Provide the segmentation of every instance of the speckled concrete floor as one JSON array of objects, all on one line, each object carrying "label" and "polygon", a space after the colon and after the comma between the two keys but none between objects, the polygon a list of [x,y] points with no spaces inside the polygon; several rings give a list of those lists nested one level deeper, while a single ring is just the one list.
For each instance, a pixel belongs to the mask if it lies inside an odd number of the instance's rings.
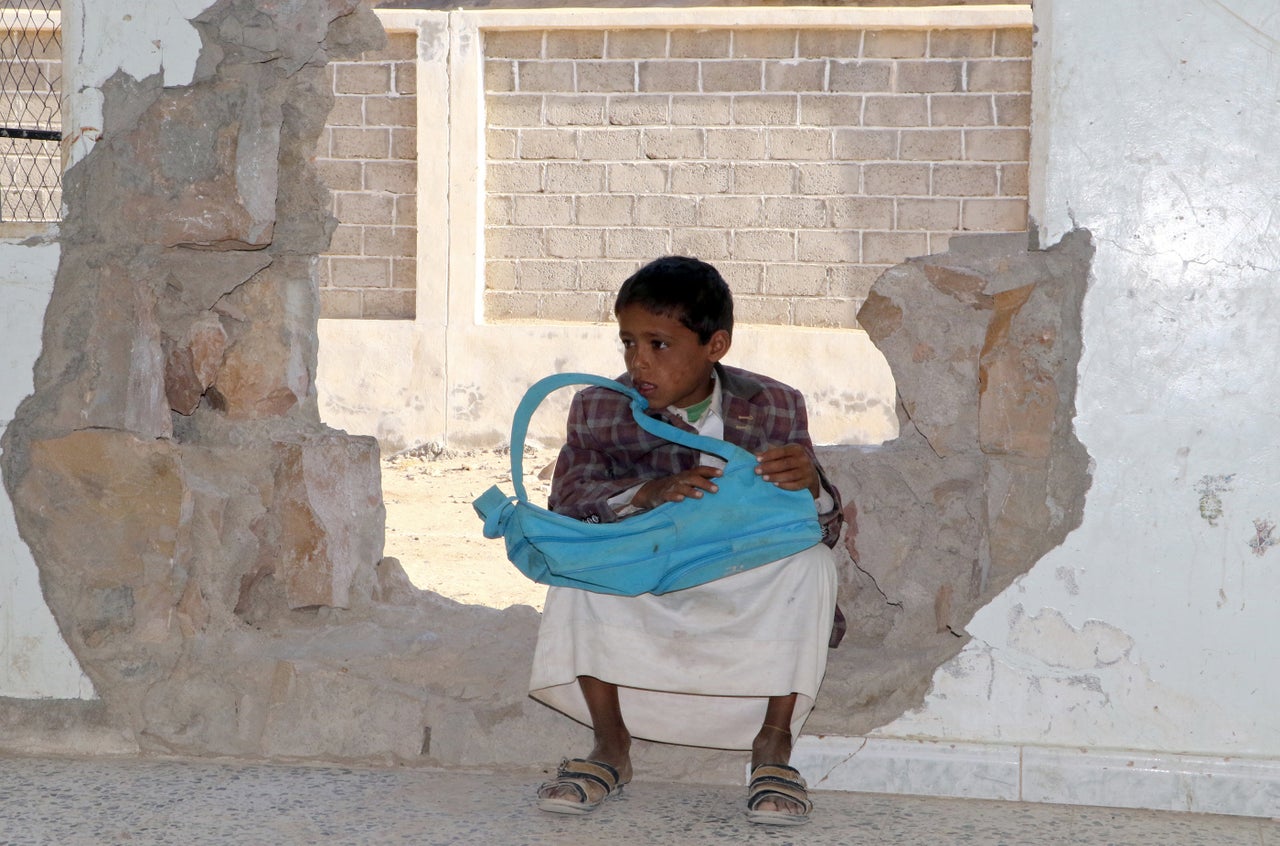
[{"label": "speckled concrete floor", "polygon": [[914,845],[1085,844],[1280,846],[1280,823],[1258,819],[1089,808],[816,792],[814,821],[799,828],[767,829],[747,824],[742,809],[743,787],[636,782],[590,817],[565,817],[538,812],[530,801],[539,773],[462,773],[407,769],[363,769],[117,758],[73,759],[0,757],[0,844],[19,846],[76,846],[178,844],[185,846],[312,844],[367,846],[398,844],[657,844],[668,846],[721,843]]}]

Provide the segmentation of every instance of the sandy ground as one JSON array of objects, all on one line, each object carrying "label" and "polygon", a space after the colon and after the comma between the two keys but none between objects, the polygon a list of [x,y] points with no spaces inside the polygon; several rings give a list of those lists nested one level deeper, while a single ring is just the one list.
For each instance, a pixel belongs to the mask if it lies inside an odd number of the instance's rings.
[{"label": "sandy ground", "polygon": [[[510,454],[505,450],[476,450],[461,452],[426,444],[382,459],[382,485],[387,514],[385,555],[398,558],[413,584],[461,602],[499,608],[525,603],[541,611],[546,589],[523,576],[506,558],[503,541],[486,539],[482,533],[482,524],[471,502],[491,486],[498,485],[507,495],[514,495],[510,470]],[[538,475],[548,476],[556,454],[555,450],[527,448],[523,460],[525,486],[532,501],[545,505],[549,483]]]}]

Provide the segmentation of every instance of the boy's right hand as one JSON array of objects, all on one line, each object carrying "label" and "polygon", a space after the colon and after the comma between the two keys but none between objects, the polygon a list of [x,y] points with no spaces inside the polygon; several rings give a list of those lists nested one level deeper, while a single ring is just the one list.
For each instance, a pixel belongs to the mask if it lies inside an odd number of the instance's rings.
[{"label": "boy's right hand", "polygon": [[704,492],[715,493],[719,489],[712,480],[722,475],[722,469],[709,466],[699,466],[672,476],[652,480],[644,484],[632,499],[632,505],[647,510],[666,502],[679,502],[688,497],[701,498]]}]

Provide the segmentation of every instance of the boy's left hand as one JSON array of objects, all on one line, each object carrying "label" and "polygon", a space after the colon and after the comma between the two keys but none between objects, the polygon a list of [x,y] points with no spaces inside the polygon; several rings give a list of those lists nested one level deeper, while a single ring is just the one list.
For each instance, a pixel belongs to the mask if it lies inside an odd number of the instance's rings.
[{"label": "boy's left hand", "polygon": [[816,499],[819,495],[820,487],[819,477],[815,467],[804,447],[798,444],[788,444],[780,447],[772,447],[756,455],[758,463],[755,472],[765,480],[787,490],[808,490]]}]

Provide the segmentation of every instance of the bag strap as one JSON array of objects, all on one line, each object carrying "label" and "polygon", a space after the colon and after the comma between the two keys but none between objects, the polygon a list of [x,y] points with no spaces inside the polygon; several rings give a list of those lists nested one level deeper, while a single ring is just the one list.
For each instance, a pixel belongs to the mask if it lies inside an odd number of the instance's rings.
[{"label": "bag strap", "polygon": [[629,397],[633,417],[639,426],[653,435],[699,451],[715,454],[728,461],[739,453],[747,454],[745,450],[723,440],[691,433],[646,414],[648,402],[639,392],[615,380],[592,374],[569,372],[548,376],[536,382],[529,388],[515,411],[510,440],[512,480],[518,500],[527,501],[528,497],[523,481],[523,449],[529,423],[534,411],[549,394],[563,387],[586,384],[614,390]]}]

